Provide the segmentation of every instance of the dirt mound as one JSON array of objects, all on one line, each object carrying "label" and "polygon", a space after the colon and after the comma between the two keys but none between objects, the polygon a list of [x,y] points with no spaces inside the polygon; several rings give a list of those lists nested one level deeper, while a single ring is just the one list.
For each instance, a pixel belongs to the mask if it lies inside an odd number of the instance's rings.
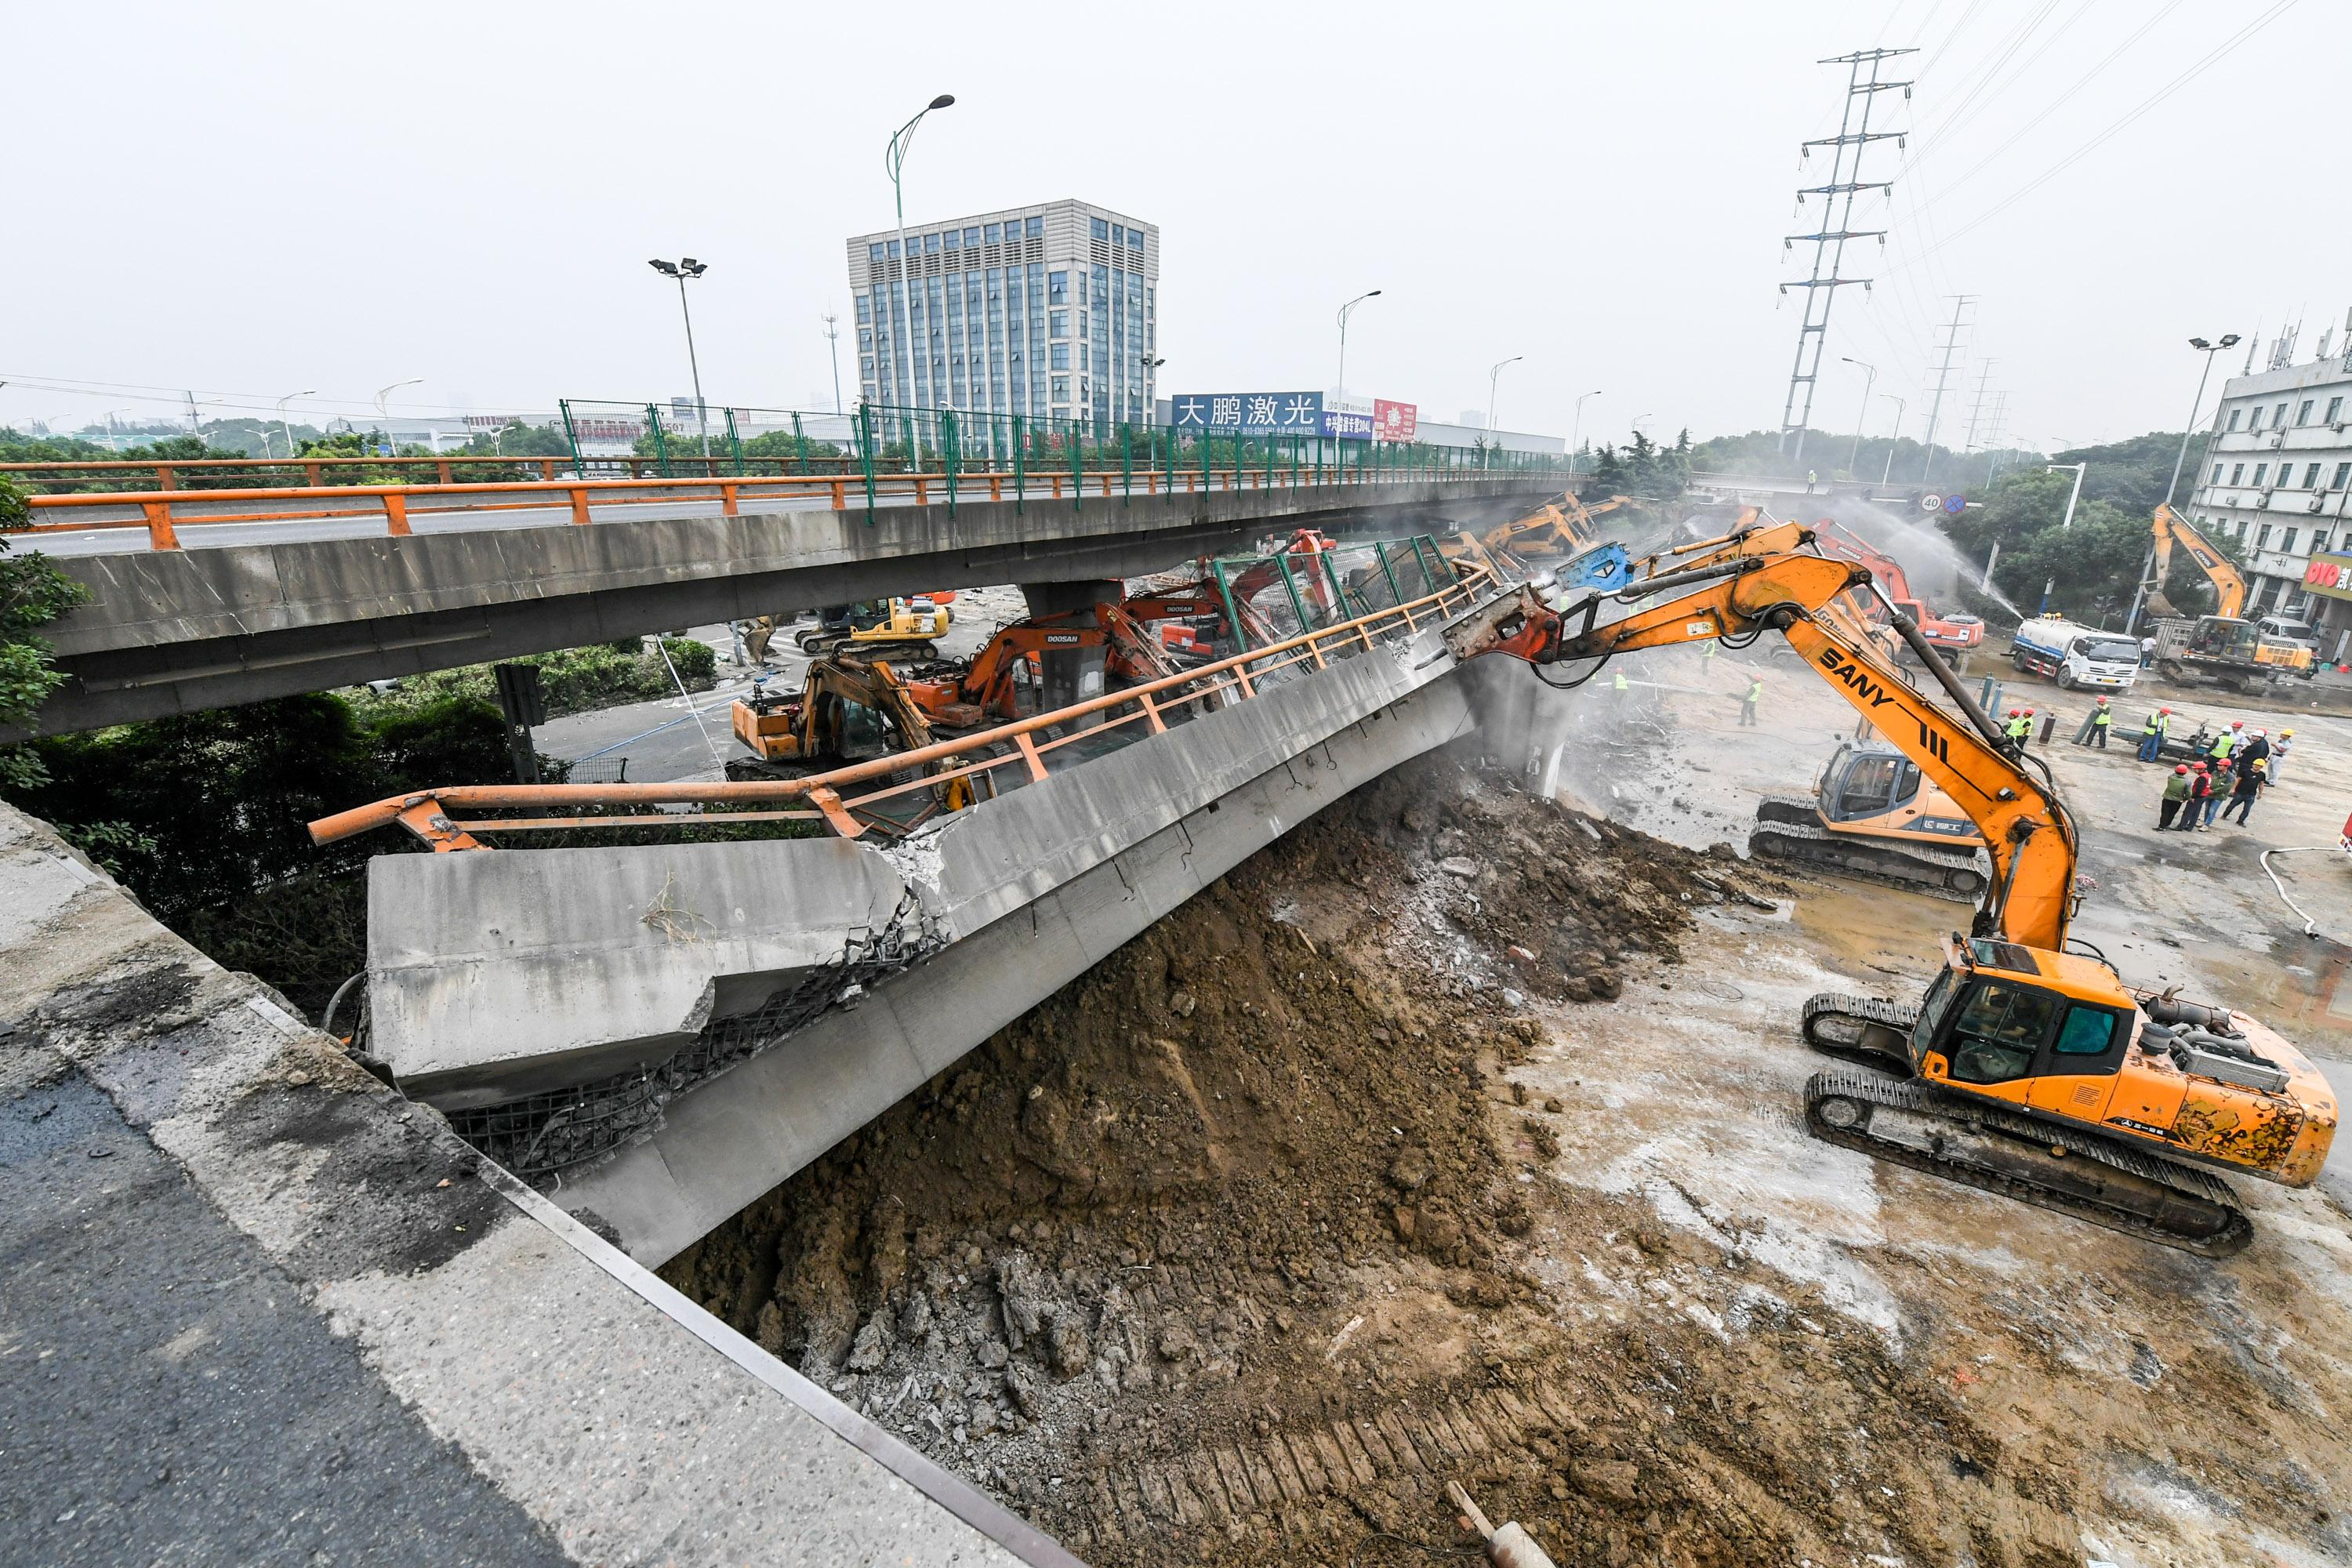
[{"label": "dirt mound", "polygon": [[1722,1347],[1705,1333],[1580,1332],[1559,1322],[1519,1240],[1538,1227],[1588,1234],[1591,1249],[1666,1253],[1671,1242],[1639,1205],[1566,1199],[1526,1168],[1558,1147],[1546,1118],[1504,1076],[1540,1036],[1518,994],[1614,996],[1624,963],[1675,961],[1695,907],[1745,891],[1746,870],[1543,804],[1458,761],[1432,760],[1356,794],[1227,877],[668,1267],[667,1277],[770,1349],[1104,1563],[1259,1561],[1277,1539],[1291,1562],[1380,1562],[1419,1553],[1395,1539],[1457,1545],[1441,1487],[1459,1475],[1506,1514],[1546,1531],[1561,1562],[1622,1562],[1661,1531],[1690,1537],[1686,1561],[1749,1561],[1762,1546],[1831,1540],[1777,1493],[1824,1486],[1793,1432],[1784,1458],[1743,1424],[1754,1400],[1679,1389]]}]

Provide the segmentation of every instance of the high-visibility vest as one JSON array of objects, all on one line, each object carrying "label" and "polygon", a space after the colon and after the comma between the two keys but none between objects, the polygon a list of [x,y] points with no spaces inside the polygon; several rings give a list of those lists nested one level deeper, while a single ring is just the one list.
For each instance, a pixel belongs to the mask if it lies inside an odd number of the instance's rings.
[{"label": "high-visibility vest", "polygon": [[2219,760],[2226,760],[2231,755],[2237,737],[2229,732],[2224,732],[2215,740],[2208,755]]},{"label": "high-visibility vest", "polygon": [[1750,704],[1758,702],[1760,699],[1762,689],[1760,679],[1751,679],[1744,701]]},{"label": "high-visibility vest", "polygon": [[2152,736],[2163,733],[2166,726],[2166,721],[2162,715],[2151,713],[2147,720],[2144,733]]},{"label": "high-visibility vest", "polygon": [[2013,739],[2024,739],[2030,734],[2031,725],[2030,721],[2021,716],[2008,721],[2007,730],[2009,736]]},{"label": "high-visibility vest", "polygon": [[2095,710],[2092,723],[2100,728],[2109,727],[2112,721],[2112,714],[2109,709],[2103,707]]},{"label": "high-visibility vest", "polygon": [[1613,679],[1613,689],[1619,692],[1626,691],[1629,688],[1629,683],[1625,675],[1622,671],[1615,674]]}]

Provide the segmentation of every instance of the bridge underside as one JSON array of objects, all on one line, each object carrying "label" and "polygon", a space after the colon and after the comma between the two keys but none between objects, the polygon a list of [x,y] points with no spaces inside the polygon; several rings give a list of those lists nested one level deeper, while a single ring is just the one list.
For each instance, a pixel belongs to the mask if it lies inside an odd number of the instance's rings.
[{"label": "bridge underside", "polygon": [[91,590],[91,602],[62,619],[51,632],[68,683],[43,708],[42,729],[56,734],[692,626],[929,589],[1128,577],[1169,568],[1192,556],[1234,551],[1268,531],[1299,526],[1401,534],[1451,521],[1476,525],[1541,499],[1543,486],[1521,477],[1475,480],[1290,488],[1071,500],[978,501],[860,511],[749,509],[737,517],[633,517],[629,521],[66,558],[58,564]]},{"label": "bridge underside", "polygon": [[500,1102],[595,1080],[598,1093],[668,1093],[648,1131],[601,1163],[566,1171],[559,1197],[649,1264],[673,1256],[1230,868],[1348,791],[1468,730],[1467,679],[1425,631],[1408,642],[1377,647],[952,816],[933,833],[891,848],[828,839],[379,858],[370,868],[370,988],[374,1047],[410,1091],[450,1108],[462,1129],[495,1124]]}]

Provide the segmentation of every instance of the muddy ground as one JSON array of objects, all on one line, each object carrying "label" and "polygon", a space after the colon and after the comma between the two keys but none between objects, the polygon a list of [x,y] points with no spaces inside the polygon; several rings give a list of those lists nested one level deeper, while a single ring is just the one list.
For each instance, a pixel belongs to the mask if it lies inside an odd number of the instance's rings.
[{"label": "muddy ground", "polygon": [[1519,1519],[1561,1563],[2316,1564],[2350,1561],[2352,1225],[2336,1193],[2240,1185],[2261,1231],[2243,1256],[2215,1265],[1875,1163],[1804,1137],[1798,1088],[1814,1067],[1792,1024],[1813,990],[1916,991],[1960,907],[1882,889],[1786,881],[1730,854],[1758,790],[1802,788],[1838,719],[1793,664],[1775,667],[1772,734],[1732,730],[1745,667],[1681,655],[1651,662],[1628,701],[1576,704],[1560,787],[1590,813],[1532,798],[1475,758],[1439,758],[1370,787],[1295,831],[665,1269],[667,1276],[767,1347],[1102,1563],[1416,1563],[1467,1545],[1442,1489],[1459,1478],[1496,1519]]}]

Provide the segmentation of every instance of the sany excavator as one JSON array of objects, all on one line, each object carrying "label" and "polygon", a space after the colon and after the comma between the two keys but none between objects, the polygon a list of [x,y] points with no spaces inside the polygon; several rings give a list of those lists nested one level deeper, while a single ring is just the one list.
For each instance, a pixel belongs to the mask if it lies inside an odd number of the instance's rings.
[{"label": "sany excavator", "polygon": [[[2301,1186],[2316,1180],[2334,1138],[2338,1107],[2325,1079],[2294,1047],[2247,1014],[2126,986],[2096,950],[2070,941],[2078,849],[2076,828],[2044,766],[2006,745],[1997,727],[1904,615],[1892,624],[1961,715],[1956,718],[1913,687],[1832,603],[1869,578],[1866,568],[1789,548],[1788,525],[1717,542],[1724,547],[1618,591],[1553,610],[1532,584],[1498,596],[1445,628],[1445,645],[1458,658],[1498,652],[1528,660],[1550,685],[1580,685],[1620,652],[1718,637],[1736,642],[1774,630],[1969,817],[1990,848],[1991,879],[1969,936],[1948,939],[1941,971],[1917,1005],[1824,994],[1805,1004],[1802,1034],[1814,1047],[1885,1070],[1843,1067],[1816,1073],[1804,1089],[1809,1131],[1830,1142],[2206,1256],[2228,1256],[2251,1239],[2251,1224],[2217,1171]],[[1604,626],[1595,622],[1605,599],[1661,601]],[[1549,680],[1548,668],[1589,664],[1576,681]]]}]

